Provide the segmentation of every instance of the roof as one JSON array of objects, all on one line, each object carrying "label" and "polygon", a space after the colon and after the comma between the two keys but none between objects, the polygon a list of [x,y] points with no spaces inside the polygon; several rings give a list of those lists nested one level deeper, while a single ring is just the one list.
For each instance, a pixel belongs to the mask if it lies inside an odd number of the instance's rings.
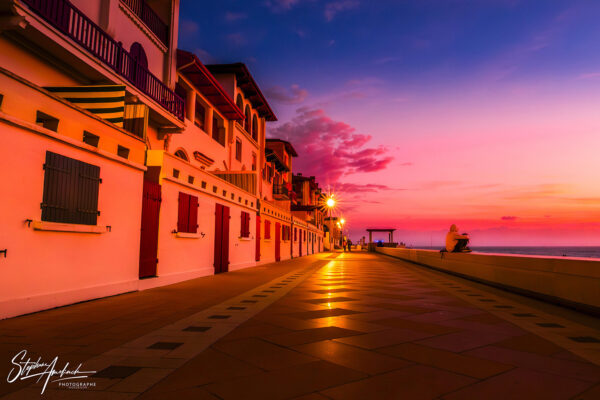
[{"label": "roof", "polygon": [[177,51],[177,63],[178,71],[191,81],[196,89],[205,96],[220,113],[230,120],[244,120],[245,117],[243,111],[238,108],[235,103],[215,78],[201,61],[192,53],[179,49]]},{"label": "roof", "polygon": [[277,121],[277,118],[268,103],[257,84],[253,78],[245,64],[241,63],[235,63],[231,64],[219,64],[207,65],[208,70],[215,74],[223,74],[232,73],[236,75],[238,85],[242,90],[247,98],[258,112],[260,116],[265,118],[268,121]]},{"label": "roof", "polygon": [[294,157],[297,157],[298,155],[291,143],[287,141],[281,139],[271,138],[267,138],[266,141],[268,143],[283,143],[288,154],[289,154]]}]

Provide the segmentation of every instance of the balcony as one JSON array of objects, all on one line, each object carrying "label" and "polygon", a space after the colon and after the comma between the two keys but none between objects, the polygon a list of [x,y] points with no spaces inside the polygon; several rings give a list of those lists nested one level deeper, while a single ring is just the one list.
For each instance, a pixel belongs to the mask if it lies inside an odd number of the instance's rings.
[{"label": "balcony", "polygon": [[146,2],[145,0],[121,0],[121,2],[127,6],[148,28],[152,32],[154,33],[165,46],[169,47],[169,28]]},{"label": "balcony", "polygon": [[293,192],[289,190],[288,185],[284,184],[283,185],[279,185],[275,184],[277,185],[273,185],[273,198],[276,200],[290,200]]},{"label": "balcony", "polygon": [[67,0],[22,0],[30,9],[71,39],[81,46],[130,83],[180,120],[184,120],[184,101],[173,91],[147,69],[138,63],[125,49],[84,14]]}]

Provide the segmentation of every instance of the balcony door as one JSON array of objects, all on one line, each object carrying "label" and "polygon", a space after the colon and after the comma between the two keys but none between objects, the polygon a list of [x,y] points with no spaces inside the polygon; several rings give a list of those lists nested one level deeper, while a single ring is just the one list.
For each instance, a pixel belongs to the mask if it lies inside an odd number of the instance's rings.
[{"label": "balcony door", "polygon": [[215,274],[226,272],[228,271],[229,261],[229,236],[230,214],[230,208],[217,203],[216,205],[215,218],[215,231],[214,254],[214,266]]},{"label": "balcony door", "polygon": [[281,257],[280,258],[281,242],[281,224],[278,222],[276,222],[275,227],[275,261],[280,261]]}]

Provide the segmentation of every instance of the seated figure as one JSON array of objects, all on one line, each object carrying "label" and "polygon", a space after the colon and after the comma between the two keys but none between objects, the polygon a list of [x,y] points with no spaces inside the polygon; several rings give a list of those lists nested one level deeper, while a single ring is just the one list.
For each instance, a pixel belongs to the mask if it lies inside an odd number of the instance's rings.
[{"label": "seated figure", "polygon": [[469,240],[469,236],[466,234],[462,234],[462,235],[458,233],[458,227],[454,224],[452,224],[449,231],[446,236],[446,252],[468,252],[472,251],[467,247]]}]

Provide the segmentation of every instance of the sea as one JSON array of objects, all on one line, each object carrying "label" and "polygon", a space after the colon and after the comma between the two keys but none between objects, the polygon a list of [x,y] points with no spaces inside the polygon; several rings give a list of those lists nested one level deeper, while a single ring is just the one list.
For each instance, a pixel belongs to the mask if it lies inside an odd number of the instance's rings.
[{"label": "sea", "polygon": [[[567,257],[600,258],[600,246],[521,246],[494,246],[480,247],[478,246],[470,247],[474,253],[516,254],[521,255],[543,256],[562,257]],[[439,250],[441,246],[414,246],[414,248]]]}]

